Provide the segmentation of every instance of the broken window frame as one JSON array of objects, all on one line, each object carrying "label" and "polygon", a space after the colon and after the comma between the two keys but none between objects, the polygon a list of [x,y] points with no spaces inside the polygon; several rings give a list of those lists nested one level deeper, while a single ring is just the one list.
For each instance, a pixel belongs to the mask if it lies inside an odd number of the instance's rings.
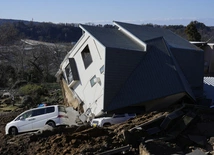
[{"label": "broken window frame", "polygon": [[68,84],[72,82],[73,80],[73,76],[69,62],[68,65],[65,67],[65,71]]},{"label": "broken window frame", "polygon": [[79,77],[77,67],[75,61],[75,59],[73,58],[69,58],[69,62],[65,68],[65,72],[67,80],[68,85],[69,84],[73,82],[73,81],[77,81],[80,80]]}]

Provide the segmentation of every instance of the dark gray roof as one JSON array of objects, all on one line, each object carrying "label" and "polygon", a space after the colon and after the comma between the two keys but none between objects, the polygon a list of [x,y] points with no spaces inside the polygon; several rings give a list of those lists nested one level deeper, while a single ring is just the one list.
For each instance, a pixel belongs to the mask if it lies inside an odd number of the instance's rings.
[{"label": "dark gray roof", "polygon": [[[167,96],[184,92],[186,93],[194,99],[194,96],[191,89],[189,84],[184,76],[167,44],[163,38],[157,38],[147,42],[148,46],[148,50],[145,55],[142,56],[140,61],[136,68],[131,72],[126,81],[121,84],[120,87],[114,96],[107,96],[113,92],[108,92],[116,88],[112,84],[111,88],[106,88],[104,97],[105,101],[104,110],[109,111],[124,107],[136,105],[145,102],[165,97]],[[107,69],[105,73],[107,79],[108,77],[109,71],[114,72],[116,67],[112,67]],[[122,69],[117,71],[117,75],[115,77],[120,75],[124,75]],[[113,81],[107,80],[105,86],[109,85]],[[133,61],[130,61],[129,64],[133,63]],[[110,55],[108,59],[112,59]]]},{"label": "dark gray roof", "polygon": [[106,47],[116,48],[132,50],[138,51],[142,51],[144,50],[142,46],[132,40],[116,29],[112,28],[107,28],[92,26],[84,25],[80,25],[88,32],[102,44]]},{"label": "dark gray roof", "polygon": [[118,29],[103,28],[99,27],[85,25],[81,25],[84,30],[85,30],[97,40],[106,47],[105,69],[104,92],[104,111],[111,111],[116,109],[139,104],[176,94],[183,93],[187,94],[190,98],[194,99],[202,94],[203,88],[203,51],[191,44],[186,40],[180,37],[168,30],[160,28],[156,28],[117,22],[116,23],[119,27],[126,30],[143,42],[147,44],[147,48],[145,52],[138,52],[145,50],[143,47],[134,41],[128,36],[124,34]]},{"label": "dark gray roof", "polygon": [[202,97],[203,93],[203,84],[204,66],[204,53],[202,50],[198,51],[191,49],[181,49],[183,50],[176,48],[170,48],[172,53],[179,65],[185,77],[188,81],[194,94],[196,95],[194,96],[198,98]]},{"label": "dark gray roof", "polygon": [[163,28],[159,28],[146,26],[130,24],[126,23],[118,22],[114,22],[118,25],[131,33],[138,38],[146,43],[150,40],[159,37],[163,37],[169,46],[172,53],[180,67],[188,82],[189,82],[194,93],[197,98],[202,96],[201,95],[203,90],[203,74],[204,52],[196,46],[191,44],[190,42],[184,39],[170,31]]},{"label": "dark gray roof", "polygon": [[120,90],[121,88],[130,76],[135,69],[143,59],[144,55],[146,55],[146,53],[144,52],[139,52],[128,50],[119,49],[113,48],[107,48],[106,50],[105,67],[105,71],[104,90],[105,94],[104,95],[104,102],[106,103],[110,103],[111,101]]},{"label": "dark gray roof", "polygon": [[145,42],[146,41],[156,38],[160,37],[164,37],[164,38],[170,46],[178,48],[191,49],[196,49],[200,50],[197,47],[189,43],[190,42],[186,40],[179,36],[175,34],[169,30],[162,28],[152,27],[140,25],[128,24],[130,23],[114,22],[119,25],[134,35],[141,40]]}]

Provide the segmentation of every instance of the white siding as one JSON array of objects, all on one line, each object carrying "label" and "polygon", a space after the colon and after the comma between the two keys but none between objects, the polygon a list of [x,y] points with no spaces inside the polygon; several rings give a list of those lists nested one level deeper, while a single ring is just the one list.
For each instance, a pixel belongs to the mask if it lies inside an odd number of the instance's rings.
[{"label": "white siding", "polygon": [[[69,57],[69,58],[73,57],[75,59],[80,79],[80,81],[76,83],[73,87],[73,88],[76,93],[85,104],[83,105],[85,112],[88,108],[92,108],[92,112],[96,115],[103,109],[103,98],[104,78],[104,73],[100,74],[100,68],[104,65],[105,57],[105,47],[93,38],[86,34],[85,35],[75,48],[76,49],[73,49]],[[88,45],[93,62],[89,65],[89,67],[85,69],[81,53],[83,49]],[[100,82],[95,84],[93,87],[91,87],[90,80],[95,74],[97,78],[100,78]],[[68,64],[68,61],[65,61],[63,68]]]}]

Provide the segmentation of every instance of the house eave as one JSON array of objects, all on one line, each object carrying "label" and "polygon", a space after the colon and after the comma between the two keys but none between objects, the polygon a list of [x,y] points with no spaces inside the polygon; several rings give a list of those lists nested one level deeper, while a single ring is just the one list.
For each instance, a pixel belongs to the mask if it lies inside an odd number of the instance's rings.
[{"label": "house eave", "polygon": [[96,39],[96,42],[98,42],[105,48],[107,47],[105,46],[98,40],[89,32],[83,27],[85,26],[80,25],[79,26],[82,30],[86,32],[91,36],[92,36],[95,41]]},{"label": "house eave", "polygon": [[114,25],[116,25],[118,28],[118,30],[125,34],[134,40],[141,45],[142,45],[144,50],[142,51],[147,51],[147,44],[145,43],[134,35],[124,28],[119,25],[116,21],[113,21]]}]

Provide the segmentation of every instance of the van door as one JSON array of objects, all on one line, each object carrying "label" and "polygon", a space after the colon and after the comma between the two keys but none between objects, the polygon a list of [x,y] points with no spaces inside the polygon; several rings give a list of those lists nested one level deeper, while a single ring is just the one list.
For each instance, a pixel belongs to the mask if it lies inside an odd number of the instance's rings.
[{"label": "van door", "polygon": [[32,115],[32,111],[28,111],[26,112],[20,116],[17,120],[18,122],[17,121],[18,124],[19,132],[24,132],[33,130],[32,129],[32,121],[33,121],[31,117]]},{"label": "van door", "polygon": [[44,126],[46,122],[45,112],[45,108],[40,108],[42,109],[37,109],[32,111],[32,120],[33,118],[32,123],[32,128],[33,130],[37,130],[43,127],[44,127]]}]

